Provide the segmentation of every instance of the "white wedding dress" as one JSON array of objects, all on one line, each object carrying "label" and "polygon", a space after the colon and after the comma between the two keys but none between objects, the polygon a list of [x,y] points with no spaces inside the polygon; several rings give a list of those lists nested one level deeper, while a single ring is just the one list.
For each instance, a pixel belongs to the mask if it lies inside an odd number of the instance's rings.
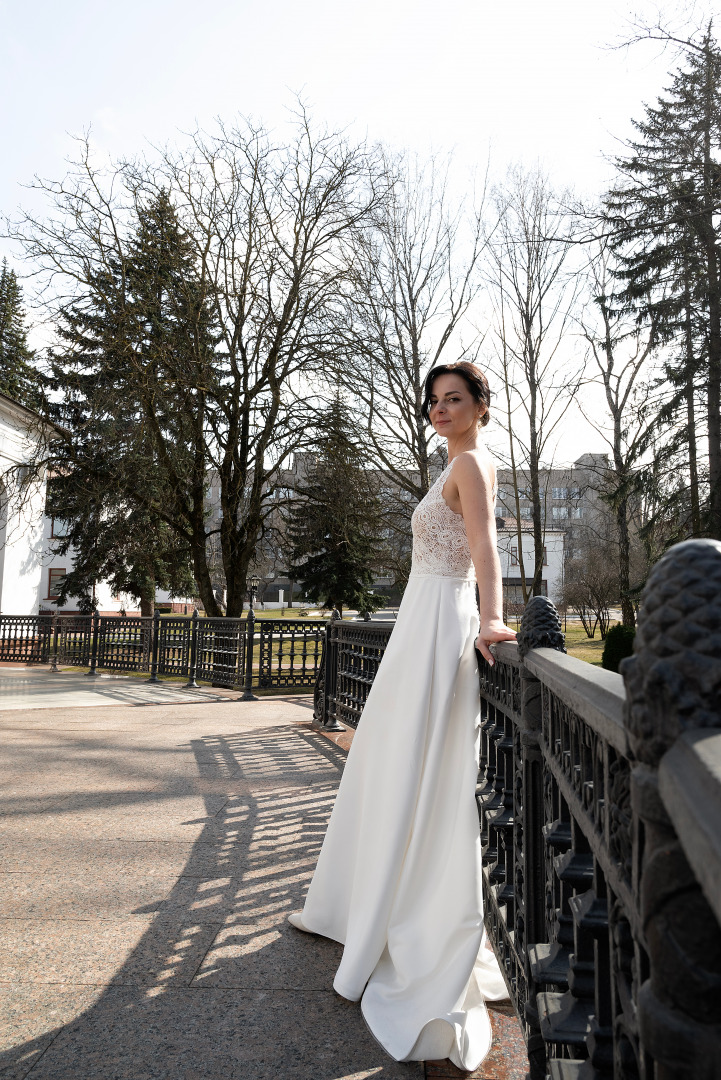
[{"label": "white wedding dress", "polygon": [[396,1060],[451,1059],[460,1069],[475,1070],[490,1049],[491,1029],[485,1001],[508,996],[495,956],[485,947],[482,913],[480,834],[475,795],[478,768],[480,707],[474,640],[479,628],[474,572],[463,520],[444,501],[442,490],[453,464],[447,465],[413,515],[413,557],[411,574],[388,647],[373,684],[349,754],[329,825],[302,913],[289,918],[297,928],[333,939],[346,946],[333,985],[344,998],[362,1001],[362,1014],[375,1037]]}]

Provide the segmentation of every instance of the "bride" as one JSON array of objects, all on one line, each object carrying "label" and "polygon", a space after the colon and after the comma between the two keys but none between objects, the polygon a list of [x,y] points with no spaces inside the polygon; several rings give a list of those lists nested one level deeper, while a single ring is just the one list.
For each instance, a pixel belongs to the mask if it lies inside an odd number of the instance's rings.
[{"label": "bride", "polygon": [[[475,798],[479,750],[480,707],[475,647],[493,665],[492,643],[516,638],[502,620],[501,575],[495,540],[495,467],[481,440],[480,429],[488,423],[490,394],[485,375],[469,361],[435,367],[426,378],[423,416],[448,443],[448,464],[413,513],[413,566],[395,626],[356,732],[303,912],[289,916],[294,927],[344,943],[343,956],[334,981],[334,989],[346,999],[361,1000],[362,1013],[372,1033],[396,1060],[450,1059],[458,1067],[472,1072],[490,1049],[491,1031],[485,1001],[508,996],[496,959],[485,946],[482,911],[480,834]],[[474,590],[478,582],[480,619]]]}]

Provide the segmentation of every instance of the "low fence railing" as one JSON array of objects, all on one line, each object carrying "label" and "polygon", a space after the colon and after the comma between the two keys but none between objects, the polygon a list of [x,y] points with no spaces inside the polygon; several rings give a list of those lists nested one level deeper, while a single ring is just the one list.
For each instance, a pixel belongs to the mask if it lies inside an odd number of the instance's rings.
[{"label": "low fence railing", "polygon": [[[492,668],[479,657],[482,728],[477,798],[481,829],[486,927],[527,1038],[531,1080],[721,1080],[721,542],[690,541],[672,548],[651,572],[642,601],[633,655],[617,675],[565,655],[560,619],[548,599],[534,598],[525,611],[517,644],[500,644]],[[315,720],[333,728],[339,720],[356,727],[392,626],[333,623],[315,698]]]},{"label": "low fence railing", "polygon": [[312,688],[316,682],[321,662],[325,625],[317,620],[234,618],[166,617],[158,613],[152,618],[116,616],[47,614],[35,616],[0,616],[0,661],[52,664],[54,671],[61,666],[89,666],[91,675],[100,670],[147,673],[154,682],[161,676],[187,677],[189,685],[195,685],[197,678],[227,688],[243,688],[248,695],[253,689]]},{"label": "low fence railing", "polygon": [[333,617],[326,626],[323,659],[315,686],[314,699],[314,720],[328,730],[340,730],[343,724],[355,728],[359,722],[369,691],[395,624],[391,621],[342,622],[339,617]]}]

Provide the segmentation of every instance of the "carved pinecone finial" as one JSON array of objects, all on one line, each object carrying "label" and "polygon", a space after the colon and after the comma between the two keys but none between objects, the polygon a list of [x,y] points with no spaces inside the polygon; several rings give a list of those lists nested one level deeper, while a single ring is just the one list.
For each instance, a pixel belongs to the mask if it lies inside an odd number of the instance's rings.
[{"label": "carved pinecone finial", "polygon": [[564,636],[561,629],[561,619],[554,605],[547,597],[539,596],[534,596],[529,601],[525,608],[517,638],[518,647],[520,656],[524,658],[530,649],[545,647],[566,653]]},{"label": "carved pinecone finial", "polygon": [[619,665],[626,687],[624,718],[636,759],[654,766],[686,728],[721,727],[721,541],[705,539],[685,541],[671,548],[652,569],[643,593],[634,646],[634,655]]}]

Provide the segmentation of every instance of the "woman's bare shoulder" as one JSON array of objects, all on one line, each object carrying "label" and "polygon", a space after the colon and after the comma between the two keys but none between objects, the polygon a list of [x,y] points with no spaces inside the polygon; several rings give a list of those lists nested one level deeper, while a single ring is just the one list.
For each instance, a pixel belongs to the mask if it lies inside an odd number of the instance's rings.
[{"label": "woman's bare shoulder", "polygon": [[494,460],[486,448],[482,447],[461,452],[454,460],[454,470],[457,480],[476,482],[480,480],[492,487],[495,483],[496,471]]}]

